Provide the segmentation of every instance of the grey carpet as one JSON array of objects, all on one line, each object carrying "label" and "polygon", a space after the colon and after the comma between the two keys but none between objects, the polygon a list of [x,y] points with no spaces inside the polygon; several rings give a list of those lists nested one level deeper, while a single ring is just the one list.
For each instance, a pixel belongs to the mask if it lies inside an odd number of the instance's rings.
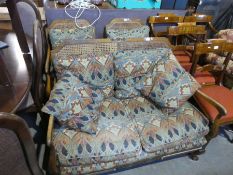
[{"label": "grey carpet", "polygon": [[189,175],[187,174],[194,175],[233,175],[233,145],[224,137],[219,135],[219,136],[212,140],[207,147],[205,153],[199,156],[199,161],[193,161],[187,156],[182,157],[164,161],[147,165],[141,167],[123,171],[116,173],[112,173],[115,175],[154,175],[152,174],[159,175]]}]

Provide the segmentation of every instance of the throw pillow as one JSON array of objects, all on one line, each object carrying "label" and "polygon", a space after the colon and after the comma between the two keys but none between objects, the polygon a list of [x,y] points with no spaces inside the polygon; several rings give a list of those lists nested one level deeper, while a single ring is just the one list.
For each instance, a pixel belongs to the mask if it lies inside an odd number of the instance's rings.
[{"label": "throw pillow", "polygon": [[[196,91],[200,86],[198,82],[188,73],[183,69],[174,56],[171,52],[167,59],[161,59],[156,62],[153,72],[148,76],[149,78],[142,81],[140,87],[136,88],[141,91],[143,95],[147,96],[159,106],[159,107],[166,108],[176,109],[182,106]],[[150,87],[152,81],[153,85]]]},{"label": "throw pillow", "polygon": [[[69,123],[73,123],[68,126],[74,129],[79,129],[86,132],[92,133],[94,132],[89,130],[90,126],[84,126],[84,124],[90,123],[92,126],[93,124],[89,122],[92,122],[96,117],[93,115],[97,113],[96,112],[92,114],[90,113],[85,116],[83,111],[90,109],[93,109],[93,105],[100,103],[103,99],[100,91],[94,90],[87,84],[82,83],[78,78],[71,73],[68,71],[64,73],[62,78],[55,84],[54,88],[51,92],[50,97],[48,101],[42,109],[42,111],[48,114],[53,115],[58,120],[60,124]],[[72,118],[74,121],[76,117],[80,120],[76,119],[76,125],[72,124],[75,122],[71,122]]]}]

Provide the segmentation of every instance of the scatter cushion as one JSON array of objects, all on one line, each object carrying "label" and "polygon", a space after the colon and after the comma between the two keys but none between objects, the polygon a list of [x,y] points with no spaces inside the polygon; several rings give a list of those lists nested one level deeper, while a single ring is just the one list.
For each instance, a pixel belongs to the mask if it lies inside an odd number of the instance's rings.
[{"label": "scatter cushion", "polygon": [[135,124],[131,119],[132,116],[128,115],[126,108],[123,103],[119,100],[112,97],[104,101],[103,100],[101,111],[102,114],[99,119],[97,127],[97,131],[96,135],[92,135],[81,132],[77,132],[72,130],[61,130],[54,135],[53,141],[58,157],[59,164],[62,166],[72,165],[72,166],[92,164],[94,163],[107,162],[118,160],[118,161],[127,158],[134,157],[139,154],[141,150],[141,146],[138,133],[136,129]]},{"label": "scatter cushion", "polygon": [[[70,128],[78,129],[87,132],[92,133],[95,131],[90,128],[95,128],[92,126],[83,126],[89,123],[93,126],[92,122],[96,119],[98,114],[95,110],[95,106],[103,100],[103,96],[101,95],[100,91],[96,91],[86,84],[83,84],[78,78],[74,76],[71,72],[68,71],[64,73],[63,78],[56,83],[48,101],[42,109],[42,111],[50,115],[54,115],[59,122]],[[84,129],[88,128],[90,129]],[[86,111],[86,116],[85,114]]]},{"label": "scatter cushion", "polygon": [[[54,48],[64,44],[65,41],[66,45],[68,42],[81,40],[88,39],[94,39],[95,37],[95,31],[94,27],[78,28],[75,23],[74,20],[55,20],[49,27],[49,36],[52,46],[52,48]],[[87,26],[90,24],[89,22],[85,20],[80,19],[76,22],[82,27]]]},{"label": "scatter cushion", "polygon": [[148,75],[151,80],[152,78],[153,85],[151,90],[149,93],[149,88],[145,90],[146,89],[142,87],[148,85],[147,84],[147,81],[142,82],[142,86],[138,88],[137,89],[141,90],[142,94],[149,97],[152,101],[153,101],[160,107],[170,108],[177,109],[181,107],[196,91],[200,86],[198,82],[188,73],[183,69],[177,61],[174,55],[171,53],[168,58],[169,59],[162,59],[158,60],[151,75]]},{"label": "scatter cushion", "polygon": [[147,74],[153,71],[154,66],[157,60],[164,59],[168,56],[170,49],[164,48],[155,48],[157,49],[141,50],[132,50],[120,51],[113,53],[114,57],[115,79],[115,96],[118,98],[131,98],[136,96],[140,96],[140,92],[135,88],[141,80],[142,79],[144,79]]},{"label": "scatter cushion", "polygon": [[72,57],[73,62],[69,67],[69,71],[73,72],[75,76],[77,76],[81,82],[89,83],[92,87],[97,89],[101,91],[105,98],[107,98],[113,95],[114,81],[114,76],[113,59],[112,54],[104,53],[93,53],[91,54],[69,56]]},{"label": "scatter cushion", "polygon": [[[176,110],[176,112],[169,115],[163,114],[159,109],[155,108],[151,114],[143,112],[142,114],[139,109],[137,115],[133,115],[136,117],[134,119],[137,124],[137,128],[139,133],[141,142],[143,149],[147,152],[154,152],[158,154],[165,154],[169,148],[175,149],[178,145],[182,144],[184,140],[190,140],[204,137],[209,131],[208,124],[208,120],[195,108],[190,104],[187,101],[180,109]],[[147,108],[145,103],[142,103],[141,106],[143,108]],[[129,103],[135,103],[134,101]],[[133,98],[129,100],[134,100]]]},{"label": "scatter cushion", "polygon": [[134,28],[130,29],[120,28],[115,29],[107,27],[106,28],[107,37],[113,40],[124,40],[130,38],[142,38],[149,37],[149,27],[147,26],[141,26],[139,27]]}]

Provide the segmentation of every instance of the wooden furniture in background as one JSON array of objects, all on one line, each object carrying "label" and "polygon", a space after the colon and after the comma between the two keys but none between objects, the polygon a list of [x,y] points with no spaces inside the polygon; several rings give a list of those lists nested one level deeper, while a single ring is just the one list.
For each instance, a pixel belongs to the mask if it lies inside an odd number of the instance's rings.
[{"label": "wooden furniture in background", "polygon": [[[205,94],[215,100],[218,104],[218,109],[217,109],[212,105],[204,100],[203,100],[202,96],[198,95],[199,94],[195,95],[195,97],[196,101],[201,109],[204,113],[209,119],[211,123],[211,129],[209,135],[208,133],[208,138],[209,140],[214,137],[216,137],[219,131],[220,126],[231,124],[233,123],[233,92],[227,88],[223,86],[222,87],[222,83],[223,77],[226,71],[227,66],[231,58],[233,50],[233,44],[229,43],[224,40],[214,39],[216,40],[211,40],[207,43],[197,43],[195,49],[194,53],[196,62],[193,66],[191,71],[194,76],[195,72],[196,64],[201,55],[213,52],[216,53],[223,52],[227,52],[228,54],[224,62],[224,65],[221,71],[220,69],[220,75],[218,80],[215,85],[209,86],[203,86],[200,90],[201,93]],[[210,67],[207,67],[208,70],[210,70]],[[212,66],[212,71],[214,67],[215,66]]]},{"label": "wooden furniture in background", "polygon": [[157,16],[149,16],[148,21],[149,27],[150,25],[150,30],[151,36],[159,37],[163,36],[167,36],[167,32],[165,28],[165,31],[161,31],[156,28],[156,26],[159,26],[161,29],[161,26],[164,26],[166,28],[170,26],[177,26],[179,22],[182,22],[183,18],[183,17],[175,15],[170,14],[172,13],[166,14],[168,13],[163,14],[163,13]]},{"label": "wooden furniture in background", "polygon": [[[31,84],[31,78],[32,72],[31,74],[32,69],[31,65],[31,59],[30,55],[26,54],[22,54],[15,34],[11,32],[0,30],[0,40],[1,40],[5,42],[10,46],[8,48],[0,50],[0,55],[2,63],[0,66],[0,70],[4,72],[9,75],[9,80],[8,85],[4,83],[0,85],[0,111],[3,112],[9,112],[13,113],[17,111],[17,110],[29,93],[30,92]],[[1,75],[3,74],[2,72]]]}]

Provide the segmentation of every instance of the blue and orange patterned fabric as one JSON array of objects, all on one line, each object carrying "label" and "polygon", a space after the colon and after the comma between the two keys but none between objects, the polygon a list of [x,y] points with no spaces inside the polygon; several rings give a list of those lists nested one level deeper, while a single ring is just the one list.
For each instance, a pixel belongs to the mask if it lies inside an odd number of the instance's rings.
[{"label": "blue and orange patterned fabric", "polygon": [[139,87],[143,84],[141,82],[145,79],[146,75],[153,71],[156,61],[161,59],[165,59],[168,57],[168,53],[170,53],[170,49],[164,48],[157,48],[159,49],[141,50],[133,50],[119,51],[113,54],[114,58],[115,74],[115,96],[118,98],[129,98],[137,96],[140,96],[140,91],[135,88]]},{"label": "blue and orange patterned fabric", "polygon": [[73,130],[61,129],[57,130],[53,140],[58,157],[59,163],[62,166],[76,166],[80,165],[93,164],[99,162],[107,162],[124,159],[137,156],[141,150],[141,146],[139,136],[136,127],[135,123],[131,120],[131,116],[129,115],[127,110],[123,103],[118,99],[113,97],[103,101],[101,105],[101,114],[97,126],[97,131],[96,135],[92,135],[85,133],[81,132],[77,132]]},{"label": "blue and orange patterned fabric", "polygon": [[193,148],[198,148],[207,143],[204,137],[209,131],[208,124],[208,120],[194,107],[190,103],[185,103],[182,108],[172,115],[167,115],[158,110],[155,105],[144,98],[140,97],[129,99],[120,100],[113,97],[104,101],[102,104],[101,116],[98,122],[98,131],[96,136],[84,133],[66,129],[59,129],[55,130],[54,139],[55,148],[57,153],[59,165],[61,166],[62,174],[70,173],[72,174],[83,173],[87,173],[114,168],[120,165],[133,163],[139,161],[171,154],[176,152],[183,151]]},{"label": "blue and orange patterned fabric", "polygon": [[113,40],[125,40],[131,38],[142,38],[149,37],[149,27],[145,25],[144,26],[140,26],[135,28],[127,29],[121,28],[113,29],[115,28],[106,27],[106,31],[107,37]]},{"label": "blue and orange patterned fabric", "polygon": [[206,140],[204,136],[209,132],[208,121],[198,110],[187,101],[200,85],[187,73],[184,71],[175,58],[170,49],[164,48],[156,48],[158,49],[140,50],[129,50],[119,51],[111,54],[107,53],[96,53],[81,55],[70,55],[64,60],[57,59],[57,69],[60,74],[60,78],[51,94],[50,99],[44,107],[43,111],[48,113],[54,115],[61,125],[54,130],[53,137],[53,144],[55,148],[57,159],[57,164],[60,168],[61,174],[75,174],[94,173],[98,171],[106,170],[144,160],[155,158],[160,158],[164,156],[183,151],[199,148],[206,144]]},{"label": "blue and orange patterned fabric", "polygon": [[[176,109],[181,107],[196,91],[200,86],[198,82],[188,73],[185,71],[177,61],[174,55],[171,53],[168,58],[169,59],[163,60],[165,59],[158,60],[154,67],[154,69],[149,78],[152,82],[153,80],[153,85],[151,90],[149,94],[149,98],[155,102],[158,106],[168,108],[174,108]],[[148,85],[148,78],[147,80],[142,83],[146,86]],[[144,94],[148,96],[148,93]],[[151,84],[150,80],[149,84]]]},{"label": "blue and orange patterned fabric", "polygon": [[52,24],[49,27],[49,36],[51,44],[53,49],[64,44],[64,43],[68,44],[69,42],[81,40],[88,39],[94,39],[95,37],[95,28],[91,26],[89,27],[84,27],[87,26],[90,24],[88,21],[80,19],[81,20],[77,20],[78,25],[84,28],[81,28],[77,27],[74,20],[69,20],[65,19],[67,20],[54,20]]},{"label": "blue and orange patterned fabric", "polygon": [[169,115],[164,114],[161,110],[157,109],[154,105],[147,100],[141,97],[136,98],[124,100],[124,102],[129,109],[132,115],[137,127],[138,132],[140,136],[140,140],[143,148],[146,152],[157,152],[161,153],[167,147],[164,145],[171,146],[168,144],[172,144],[180,141],[188,137],[189,138],[203,137],[207,134],[209,130],[208,125],[208,120],[194,107],[190,103],[186,102],[182,107],[175,112]]},{"label": "blue and orange patterned fabric", "polygon": [[93,122],[98,118],[98,105],[103,99],[103,97],[99,90],[94,90],[90,88],[87,84],[84,84],[76,77],[70,72],[66,71],[63,75],[63,78],[58,81],[55,86],[51,93],[50,97],[48,101],[42,109],[42,111],[50,115],[54,115],[59,122],[61,124],[65,127],[76,129],[86,132],[91,133],[95,133],[96,128]]},{"label": "blue and orange patterned fabric", "polygon": [[75,61],[70,65],[69,70],[83,82],[87,83],[93,87],[101,91],[105,98],[111,97],[113,95],[114,83],[114,74],[113,59],[112,54],[102,53],[94,53],[92,54],[88,54],[77,56],[72,56]]}]

